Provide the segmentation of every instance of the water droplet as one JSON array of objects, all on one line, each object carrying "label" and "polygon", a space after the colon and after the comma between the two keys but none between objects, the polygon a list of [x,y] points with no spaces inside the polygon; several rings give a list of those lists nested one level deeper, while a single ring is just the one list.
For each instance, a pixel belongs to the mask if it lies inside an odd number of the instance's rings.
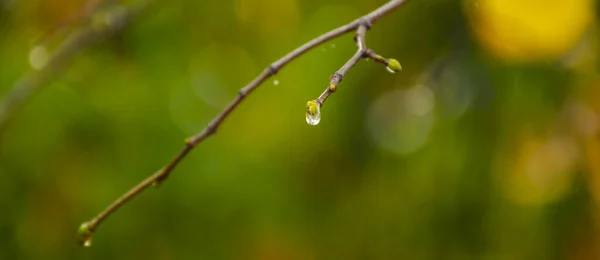
[{"label": "water droplet", "polygon": [[273,81],[273,85],[277,86],[278,84],[279,86],[279,82],[277,79]]},{"label": "water droplet", "polygon": [[320,104],[315,100],[311,100],[313,101],[308,101],[306,107],[306,122],[310,125],[317,125],[320,121],[321,117],[320,110]]},{"label": "water droplet", "polygon": [[394,70],[389,67],[386,67],[386,70],[391,73],[393,74],[396,73]]},{"label": "water droplet", "polygon": [[88,222],[85,222],[80,225],[78,232],[78,242],[85,247],[90,247],[92,244],[92,231]]},{"label": "water droplet", "polygon": [[83,242],[83,246],[86,247],[90,247],[92,244],[92,239],[90,236],[88,239]]},{"label": "water droplet", "polygon": [[306,118],[307,123],[310,125],[317,125],[320,121],[320,113],[314,114],[316,115],[311,115],[307,113]]}]

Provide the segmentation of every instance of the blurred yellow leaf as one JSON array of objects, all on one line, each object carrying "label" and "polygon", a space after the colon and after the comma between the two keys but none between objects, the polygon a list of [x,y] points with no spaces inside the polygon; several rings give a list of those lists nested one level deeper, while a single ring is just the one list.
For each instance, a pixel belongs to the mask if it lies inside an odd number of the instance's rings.
[{"label": "blurred yellow leaf", "polygon": [[504,189],[507,195],[516,202],[526,205],[540,205],[554,201],[567,194],[570,188],[578,155],[576,146],[572,139],[565,137],[555,137],[545,140],[540,140],[533,136],[527,136],[519,145],[516,152],[503,163],[507,166],[501,176],[504,180]]},{"label": "blurred yellow leaf", "polygon": [[477,39],[483,47],[499,58],[510,61],[529,61],[557,59],[566,53],[581,37],[592,21],[594,6],[592,0],[530,0],[526,1],[520,0],[466,0],[472,28]]}]

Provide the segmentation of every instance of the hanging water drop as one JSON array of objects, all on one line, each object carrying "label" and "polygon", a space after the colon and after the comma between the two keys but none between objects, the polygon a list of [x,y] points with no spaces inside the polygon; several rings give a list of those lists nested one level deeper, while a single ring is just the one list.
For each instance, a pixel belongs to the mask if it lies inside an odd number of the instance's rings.
[{"label": "hanging water drop", "polygon": [[273,86],[274,84],[275,86],[279,85],[279,82],[276,78],[273,82]]},{"label": "hanging water drop", "polygon": [[310,125],[317,125],[320,121],[321,117],[320,110],[320,105],[317,100],[312,100],[307,102],[306,109],[306,122]]},{"label": "hanging water drop", "polygon": [[92,244],[92,231],[88,222],[85,222],[80,225],[78,232],[78,242],[85,247],[90,247]]},{"label": "hanging water drop", "polygon": [[91,237],[89,238],[83,242],[83,246],[86,247],[90,247],[92,245],[92,241]]},{"label": "hanging water drop", "polygon": [[389,67],[386,67],[386,70],[391,73],[393,74],[396,73],[394,70]]}]

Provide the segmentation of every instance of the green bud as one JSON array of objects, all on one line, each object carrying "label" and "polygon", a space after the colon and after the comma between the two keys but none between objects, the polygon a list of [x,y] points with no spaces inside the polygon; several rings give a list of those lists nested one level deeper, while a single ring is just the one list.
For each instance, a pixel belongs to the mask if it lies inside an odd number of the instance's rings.
[{"label": "green bud", "polygon": [[390,72],[398,72],[402,70],[402,68],[399,62],[395,59],[389,59],[387,66],[388,70],[390,70]]},{"label": "green bud", "polygon": [[319,106],[318,102],[315,100],[310,100],[312,101],[308,101],[306,105],[306,110],[307,114],[314,115],[318,114]]},{"label": "green bud", "polygon": [[78,243],[86,247],[88,247],[91,245],[92,235],[93,234],[92,230],[91,230],[88,222],[83,222],[80,226],[78,230]]},{"label": "green bud", "polygon": [[332,84],[329,86],[329,91],[331,92],[335,92],[337,87],[336,85]]}]

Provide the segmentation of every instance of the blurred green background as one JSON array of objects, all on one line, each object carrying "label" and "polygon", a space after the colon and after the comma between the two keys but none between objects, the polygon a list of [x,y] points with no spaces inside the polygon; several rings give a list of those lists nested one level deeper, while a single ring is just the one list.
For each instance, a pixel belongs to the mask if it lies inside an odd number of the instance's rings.
[{"label": "blurred green background", "polygon": [[[78,224],[91,218],[135,184],[167,163],[183,146],[183,139],[201,130],[249,82],[269,64],[310,39],[361,16],[385,3],[381,0],[256,0],[190,1],[177,0],[152,2],[120,32],[79,53],[15,113],[0,135],[0,259],[600,259],[600,92],[597,3],[591,0],[412,0],[376,23],[366,36],[368,46],[385,57],[399,59],[405,71],[390,75],[380,63],[362,61],[352,69],[322,109],[321,124],[309,127],[304,118],[306,101],[314,99],[326,88],[330,76],[357,50],[350,34],[333,40],[300,57],[262,85],[228,117],[216,135],[199,145],[159,189],[149,189],[114,214],[97,231],[90,249],[75,244]],[[5,96],[20,78],[44,66],[44,61],[70,33],[92,25],[97,18],[138,3],[134,1],[88,0],[0,0],[0,97]]]}]

